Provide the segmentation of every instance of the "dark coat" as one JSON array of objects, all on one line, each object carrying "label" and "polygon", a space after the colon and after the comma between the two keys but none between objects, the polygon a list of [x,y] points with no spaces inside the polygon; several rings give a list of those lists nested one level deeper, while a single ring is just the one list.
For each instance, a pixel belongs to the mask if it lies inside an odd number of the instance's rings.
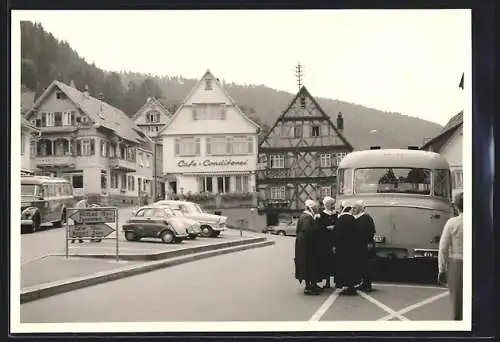
[{"label": "dark coat", "polygon": [[363,270],[366,246],[363,234],[357,229],[359,227],[356,224],[354,216],[347,214],[339,215],[334,232],[334,240],[336,252],[335,282],[339,285],[344,286],[352,286],[360,282]]},{"label": "dark coat", "polygon": [[306,281],[317,281],[321,280],[320,269],[320,263],[318,250],[319,232],[319,228],[314,218],[310,215],[303,213],[298,220],[295,244],[295,256],[294,260],[295,266],[295,277],[299,282]]},{"label": "dark coat", "polygon": [[333,239],[334,239],[333,231],[337,221],[337,212],[331,215],[321,212],[320,216],[317,220],[317,223],[320,229],[318,251],[320,255],[321,274],[324,279],[328,279],[329,277],[334,275],[335,263],[335,256],[332,250],[334,243]]},{"label": "dark coat", "polygon": [[[374,222],[372,218],[368,213],[364,213],[363,215],[359,216],[356,220],[357,230],[359,230],[363,235],[364,240],[366,248],[366,257],[371,258],[375,257],[376,252],[375,251],[375,247],[374,236],[376,232]],[[370,244],[373,248],[368,248]]]}]

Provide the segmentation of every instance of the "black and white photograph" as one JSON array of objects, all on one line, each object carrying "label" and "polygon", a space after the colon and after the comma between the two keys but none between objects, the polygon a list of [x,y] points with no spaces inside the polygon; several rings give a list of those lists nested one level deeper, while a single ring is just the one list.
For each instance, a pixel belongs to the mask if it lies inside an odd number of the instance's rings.
[{"label": "black and white photograph", "polygon": [[472,77],[471,10],[464,9],[384,10],[11,10],[11,178],[11,329],[12,333],[286,331],[470,331],[472,324]]}]

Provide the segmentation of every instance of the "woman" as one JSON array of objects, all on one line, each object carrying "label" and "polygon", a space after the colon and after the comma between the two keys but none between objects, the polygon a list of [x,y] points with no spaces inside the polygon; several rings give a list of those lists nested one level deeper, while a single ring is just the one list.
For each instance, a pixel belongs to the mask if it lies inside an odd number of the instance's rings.
[{"label": "woman", "polygon": [[308,199],[305,204],[305,210],[298,220],[295,247],[295,256],[294,260],[295,266],[295,277],[301,284],[303,280],[307,284],[303,293],[307,295],[317,295],[321,292],[321,288],[316,283],[321,279],[319,263],[319,254],[317,249],[319,234],[319,228],[315,220],[315,216],[317,209],[317,205],[315,201]]},{"label": "woman", "polygon": [[335,280],[338,287],[348,287],[341,293],[345,295],[353,295],[357,294],[355,287],[360,281],[361,275],[362,259],[364,247],[363,235],[357,230],[354,217],[351,212],[352,206],[344,201],[341,207],[341,213],[338,217],[334,231],[334,248],[336,255]]},{"label": "woman", "polygon": [[353,211],[357,231],[363,236],[364,246],[361,257],[362,262],[361,273],[362,282],[358,289],[365,292],[372,292],[372,282],[370,273],[372,261],[376,256],[374,236],[376,232],[374,222],[372,218],[365,210],[365,205],[364,201],[360,200],[354,204]]},{"label": "woman", "polygon": [[331,288],[330,278],[334,276],[335,257],[333,250],[333,232],[337,219],[337,214],[334,209],[335,201],[332,197],[326,196],[323,200],[324,209],[317,220],[318,225],[320,229],[319,247],[320,251],[320,261],[322,278],[325,279],[325,283],[324,288]]}]

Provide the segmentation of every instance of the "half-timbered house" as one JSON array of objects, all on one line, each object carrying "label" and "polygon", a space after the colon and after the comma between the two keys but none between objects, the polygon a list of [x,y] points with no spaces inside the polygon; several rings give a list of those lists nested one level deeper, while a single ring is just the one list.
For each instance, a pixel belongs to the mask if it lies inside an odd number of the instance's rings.
[{"label": "half-timbered house", "polygon": [[319,200],[325,196],[335,196],[337,162],[354,149],[343,135],[343,118],[341,112],[337,116],[337,127],[303,85],[288,107],[277,120],[269,132],[263,139],[259,146],[259,165],[257,173],[257,185],[259,193],[259,213],[267,216],[267,225],[276,224],[282,216],[288,217],[296,215],[303,211],[305,201],[310,198]]}]

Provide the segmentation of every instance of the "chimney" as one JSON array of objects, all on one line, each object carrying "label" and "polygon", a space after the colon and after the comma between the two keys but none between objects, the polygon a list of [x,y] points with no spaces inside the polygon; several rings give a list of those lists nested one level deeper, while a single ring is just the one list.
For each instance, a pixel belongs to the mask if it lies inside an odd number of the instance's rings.
[{"label": "chimney", "polygon": [[89,88],[87,84],[86,83],[84,90],[84,92],[83,93],[87,96],[89,96]]},{"label": "chimney", "polygon": [[337,118],[337,129],[341,131],[345,130],[344,129],[344,120],[341,112],[339,112]]}]

